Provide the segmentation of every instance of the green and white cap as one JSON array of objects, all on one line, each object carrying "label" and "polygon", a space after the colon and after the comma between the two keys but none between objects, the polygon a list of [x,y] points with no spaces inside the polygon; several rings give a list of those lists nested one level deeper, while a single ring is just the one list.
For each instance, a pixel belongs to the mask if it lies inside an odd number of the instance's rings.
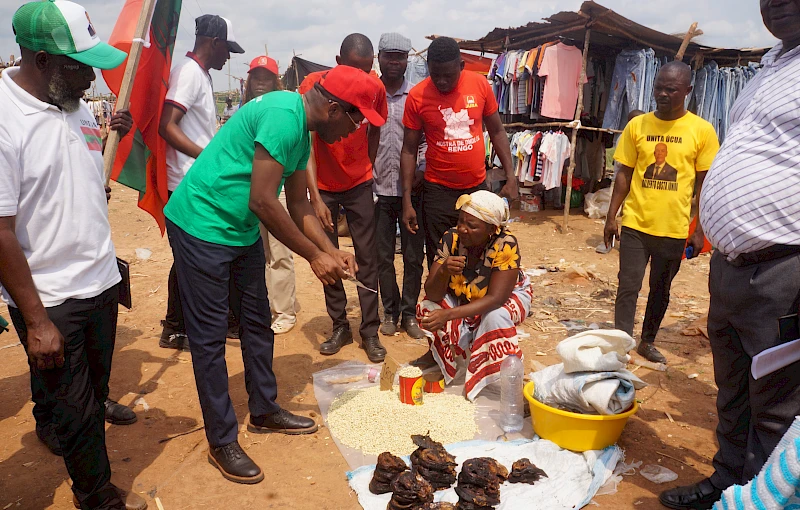
[{"label": "green and white cap", "polygon": [[85,8],[75,3],[65,0],[43,0],[24,4],[14,14],[12,24],[17,43],[22,47],[35,51],[43,51],[53,55],[64,55],[84,64],[101,69],[112,69],[118,67],[127,57],[126,53],[111,46],[100,40]]}]

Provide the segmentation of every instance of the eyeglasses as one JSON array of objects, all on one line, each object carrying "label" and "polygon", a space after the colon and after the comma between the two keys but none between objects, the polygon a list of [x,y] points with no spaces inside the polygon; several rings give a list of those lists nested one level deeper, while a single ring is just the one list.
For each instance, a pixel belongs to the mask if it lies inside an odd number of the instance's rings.
[{"label": "eyeglasses", "polygon": [[[358,129],[360,125],[359,123],[355,122],[350,113],[342,108],[347,116],[351,121],[356,129]],[[342,107],[342,105],[338,102],[331,99],[327,99],[330,104],[336,104]]]}]

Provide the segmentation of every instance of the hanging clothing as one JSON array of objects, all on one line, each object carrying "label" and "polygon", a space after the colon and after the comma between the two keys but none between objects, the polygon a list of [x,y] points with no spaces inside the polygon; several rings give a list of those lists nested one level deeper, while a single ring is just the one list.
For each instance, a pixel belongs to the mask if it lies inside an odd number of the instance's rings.
[{"label": "hanging clothing", "polygon": [[[575,47],[566,45],[560,42],[554,46],[547,48],[544,54],[544,58],[538,72],[539,77],[546,77],[541,112],[542,116],[559,119],[574,119],[581,82],[581,74],[583,62],[582,51]],[[585,76],[583,83],[587,82]]]},{"label": "hanging clothing", "polygon": [[545,134],[539,151],[544,157],[541,181],[547,191],[561,186],[561,176],[564,165],[570,154],[571,145],[567,136],[563,132]]}]

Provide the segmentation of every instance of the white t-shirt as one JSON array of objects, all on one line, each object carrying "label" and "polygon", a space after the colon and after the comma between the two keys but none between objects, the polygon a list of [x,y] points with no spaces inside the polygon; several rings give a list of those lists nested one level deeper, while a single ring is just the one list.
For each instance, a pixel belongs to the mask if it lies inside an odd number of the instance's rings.
[{"label": "white t-shirt", "polygon": [[[184,116],[180,122],[180,127],[187,137],[200,147],[205,148],[217,130],[216,108],[211,77],[190,51],[183,60],[171,70],[165,102],[173,105],[184,111]],[[174,191],[180,183],[193,163],[194,159],[176,150],[167,144],[166,158],[168,182],[168,190]]]},{"label": "white t-shirt", "polygon": [[[121,281],[112,242],[104,184],[101,133],[92,113],[84,102],[75,113],[65,113],[56,107],[38,100],[12,81],[19,68],[9,68],[0,77],[0,110],[2,114],[0,125],[0,217],[15,217],[15,233],[30,268],[35,286],[45,307],[57,306],[68,299],[84,299],[95,297]],[[2,288],[2,296],[11,306],[15,306],[6,290]]]}]

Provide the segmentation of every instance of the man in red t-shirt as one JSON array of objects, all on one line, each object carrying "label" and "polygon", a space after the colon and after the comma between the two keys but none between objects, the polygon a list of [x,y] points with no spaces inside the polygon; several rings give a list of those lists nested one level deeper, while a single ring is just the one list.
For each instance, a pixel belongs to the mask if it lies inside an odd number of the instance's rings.
[{"label": "man in red t-shirt", "polygon": [[429,47],[427,54],[430,76],[411,90],[406,103],[403,123],[405,127],[403,147],[401,154],[401,172],[403,180],[403,221],[408,231],[417,232],[418,221],[411,197],[418,148],[422,135],[426,137],[428,146],[426,154],[427,166],[423,185],[422,206],[428,266],[432,264],[442,234],[457,223],[458,213],[454,205],[460,196],[485,188],[486,173],[483,128],[484,124],[505,171],[507,181],[499,194],[512,200],[519,196],[511,158],[509,141],[498,113],[498,106],[486,77],[470,71],[463,71],[464,65],[457,42],[451,38],[443,37],[434,40]]},{"label": "man in red t-shirt", "polygon": [[[313,136],[312,154],[307,171],[310,200],[332,243],[338,247],[338,233],[336,229],[340,207],[344,208],[358,266],[356,278],[370,289],[378,289],[378,263],[375,231],[372,171],[380,139],[380,129],[365,122],[351,135],[333,144],[327,144],[317,136]],[[345,345],[352,343],[353,339],[346,313],[347,298],[341,280],[332,285],[323,286],[327,311],[333,322],[333,332],[330,338],[320,346],[321,355],[334,355]],[[365,350],[370,361],[375,363],[384,361],[386,351],[378,337],[379,319],[377,293],[358,287],[362,316],[360,329],[361,347]],[[358,68],[369,73],[372,67],[374,52],[371,40],[362,34],[351,34],[344,39],[336,59],[338,64]],[[298,89],[302,95],[325,77],[325,71],[309,74]],[[375,103],[377,112],[385,119],[388,115],[385,88],[376,76],[381,93]]]}]

